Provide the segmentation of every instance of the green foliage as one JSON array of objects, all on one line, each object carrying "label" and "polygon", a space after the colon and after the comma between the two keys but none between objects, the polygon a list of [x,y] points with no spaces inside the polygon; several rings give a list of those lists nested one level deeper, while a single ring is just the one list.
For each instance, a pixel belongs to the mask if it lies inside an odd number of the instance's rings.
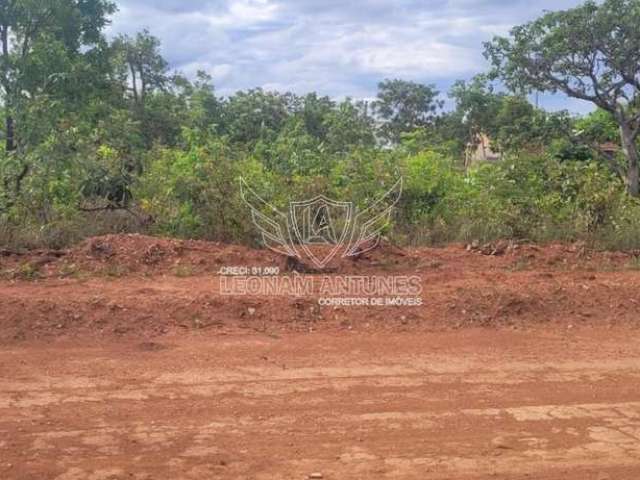
[{"label": "green foliage", "polygon": [[636,232],[640,206],[636,201],[624,194],[618,179],[605,167],[593,162],[567,161],[562,162],[550,156],[525,155],[509,158],[501,162],[480,164],[466,174],[458,169],[450,160],[435,153],[425,152],[405,159],[402,172],[405,179],[405,190],[399,208],[397,229],[403,233],[405,240],[413,243],[461,241],[486,241],[498,238],[512,238],[543,242],[552,240],[573,241],[580,239],[611,247],[637,245],[637,236],[633,242],[631,232]]},{"label": "green foliage", "polygon": [[254,144],[260,140],[270,142],[275,138],[286,122],[288,114],[286,97],[274,92],[265,92],[260,88],[243,92],[239,92],[229,98],[225,107],[225,127],[223,131],[234,142],[245,144]]},{"label": "green foliage", "polygon": [[[576,47],[562,37],[567,21],[592,22],[604,30],[615,6],[635,16],[632,1],[606,0],[602,8],[592,3],[573,11],[551,15],[515,30],[511,40],[497,39],[488,50],[502,76],[518,93],[496,92],[485,75],[456,83],[449,92],[455,107],[446,113],[435,86],[400,80],[384,80],[373,103],[348,99],[339,101],[314,93],[300,95],[251,89],[223,98],[216,95],[212,78],[202,71],[192,81],[168,69],[159,40],[146,30],[132,37],[121,36],[110,42],[103,35],[113,4],[99,0],[12,0],[0,3],[0,41],[8,50],[0,55],[1,136],[5,142],[0,148],[0,244],[62,247],[85,236],[108,232],[134,231],[248,243],[255,243],[256,233],[238,188],[241,176],[262,197],[284,211],[294,201],[322,194],[367,208],[402,178],[405,186],[394,216],[395,227],[386,232],[400,242],[417,244],[492,239],[504,237],[539,241],[580,239],[611,247],[640,247],[640,206],[623,192],[620,155],[604,156],[597,148],[604,142],[618,141],[621,113],[606,106],[582,119],[545,112],[527,102],[525,88],[560,89],[560,85],[527,62],[532,51],[551,70],[572,78],[572,51],[589,52],[591,39],[572,29],[579,41]],[[464,169],[465,149],[476,145],[484,134],[504,159]],[[624,51],[637,32],[623,31],[618,40],[606,37],[614,51]],[[621,78],[623,64],[605,65]],[[623,113],[633,113],[638,105],[629,100]]]},{"label": "green foliage", "polygon": [[151,150],[147,156],[145,172],[136,186],[136,195],[143,210],[155,220],[155,229],[160,233],[185,237],[200,237],[222,240],[246,240],[250,233],[246,209],[240,197],[239,182],[241,176],[256,185],[266,181],[262,166],[250,157],[240,158],[225,142],[214,138],[208,139],[203,143],[193,136],[193,132],[187,130],[183,133],[186,149],[175,149],[160,147]]},{"label": "green foliage", "polygon": [[616,142],[619,135],[619,128],[612,114],[602,109],[598,109],[584,117],[577,120],[575,124],[576,134],[584,138],[589,143],[595,143]]},{"label": "green foliage", "polygon": [[398,79],[388,80],[379,83],[377,99],[374,103],[374,108],[383,123],[380,129],[380,136],[388,142],[394,144],[400,142],[401,134],[411,132],[417,128],[426,126],[434,121],[438,109],[442,108],[443,102],[437,98],[439,94],[434,85],[426,85]]},{"label": "green foliage", "polygon": [[504,94],[495,93],[493,87],[484,76],[478,75],[469,82],[457,81],[450,90],[449,95],[455,102],[456,107],[451,116],[450,126],[456,130],[455,134],[462,144],[462,149],[468,144],[476,144],[481,133],[495,139],[497,133],[496,119],[501,108]]},{"label": "green foliage", "polygon": [[619,128],[620,138],[627,163],[626,183],[629,193],[636,197],[640,195],[640,162],[637,141],[640,134],[640,32],[640,3],[636,0],[605,0],[599,3],[590,0],[579,6],[568,10],[546,13],[538,19],[512,29],[509,38],[499,37],[486,44],[485,54],[493,63],[493,75],[501,77],[507,85],[515,91],[529,91],[533,89],[541,91],[562,92],[572,97],[591,102],[611,115]]}]

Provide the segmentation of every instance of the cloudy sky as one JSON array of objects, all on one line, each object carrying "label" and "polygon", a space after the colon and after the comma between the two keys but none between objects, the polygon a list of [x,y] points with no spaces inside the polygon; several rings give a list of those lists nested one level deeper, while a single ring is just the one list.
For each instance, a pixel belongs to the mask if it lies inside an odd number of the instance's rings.
[{"label": "cloudy sky", "polygon": [[[304,93],[313,90],[336,97],[369,98],[375,96],[377,82],[385,78],[400,78],[435,84],[445,93],[455,79],[466,79],[488,68],[482,53],[482,42],[497,34],[505,35],[512,26],[534,18],[546,10],[569,8],[578,4],[579,0],[238,0],[118,0],[119,12],[115,15],[109,34],[132,33],[147,28],[162,41],[163,53],[173,67],[191,77],[200,69],[212,74],[218,94],[227,95],[237,90],[260,86],[266,89]],[[550,109],[566,108],[574,112],[591,111],[590,104],[557,96],[545,96],[540,99],[541,106]]]}]

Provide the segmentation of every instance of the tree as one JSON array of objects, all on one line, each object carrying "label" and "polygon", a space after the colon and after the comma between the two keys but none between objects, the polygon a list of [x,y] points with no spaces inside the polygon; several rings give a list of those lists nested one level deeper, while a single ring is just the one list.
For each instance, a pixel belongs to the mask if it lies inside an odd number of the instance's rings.
[{"label": "tree", "polygon": [[501,107],[504,95],[494,92],[492,86],[487,81],[485,77],[478,75],[469,82],[457,81],[450,90],[449,95],[455,102],[455,108],[447,127],[455,126],[456,136],[461,140],[463,149],[470,144],[476,146],[481,140],[481,135],[484,134],[493,139],[497,136],[496,127],[496,119]]},{"label": "tree", "polygon": [[326,117],[324,123],[327,129],[326,143],[328,151],[344,153],[359,147],[373,147],[375,144],[375,132],[373,119],[368,113],[368,107],[366,102],[362,101],[354,101],[350,98],[346,98],[336,106]]},{"label": "tree", "polygon": [[239,91],[224,103],[224,133],[228,134],[233,142],[249,144],[259,141],[273,141],[284,126],[289,115],[288,106],[288,95],[265,91],[260,88],[244,91]]},{"label": "tree", "polygon": [[[565,151],[574,156],[578,155],[588,159],[598,159],[605,160],[611,171],[616,174],[618,178],[624,181],[626,177],[625,163],[613,145],[619,138],[619,128],[613,115],[601,109],[597,109],[587,115],[577,119],[574,123]],[[568,158],[566,153],[563,158]]]},{"label": "tree", "polygon": [[182,89],[187,99],[188,113],[189,118],[187,123],[192,127],[205,131],[211,129],[218,131],[221,127],[223,111],[221,102],[215,94],[215,90],[212,81],[212,77],[204,71],[197,71],[196,80],[192,83],[185,80],[181,81],[183,85]]},{"label": "tree", "polygon": [[169,80],[167,63],[160,53],[160,40],[153,36],[145,29],[132,38],[127,35],[121,35],[114,42],[113,47],[121,53],[128,75],[125,80],[129,83],[127,89],[131,92],[135,105],[139,110],[144,110],[147,95],[156,90],[162,90]]},{"label": "tree", "polygon": [[435,119],[437,111],[443,106],[443,101],[437,99],[439,94],[434,85],[426,85],[397,79],[393,80],[388,79],[379,83],[377,98],[373,105],[375,111],[382,121],[382,125],[380,129],[381,137],[388,142],[396,144],[400,141],[401,134],[411,132],[417,128],[427,125]]},{"label": "tree", "polygon": [[627,163],[625,180],[629,194],[635,197],[640,196],[639,173],[639,155],[637,141],[640,130],[640,34],[640,2],[636,0],[605,0],[600,5],[590,0],[581,6],[565,11],[547,13],[537,20],[512,29],[509,38],[497,37],[485,44],[485,54],[493,63],[493,74],[500,77],[514,90],[523,89],[556,92],[563,92],[571,97],[589,101],[613,115],[618,126],[622,147]]},{"label": "tree", "polygon": [[545,129],[547,116],[544,112],[536,108],[525,98],[521,96],[505,96],[502,100],[493,122],[494,128],[494,140],[499,150],[503,152],[517,152],[524,149],[534,150],[540,150],[544,144],[546,138]]},{"label": "tree", "polygon": [[[2,182],[3,210],[13,205],[16,198],[21,192],[24,181],[31,170],[39,153],[33,154],[33,150],[45,137],[54,138],[57,132],[56,122],[62,122],[61,112],[69,112],[83,103],[88,92],[93,92],[93,83],[101,85],[102,76],[96,68],[104,58],[98,52],[103,46],[102,30],[108,23],[108,15],[115,11],[115,5],[107,0],[3,0],[0,4],[0,98],[3,104],[4,124],[4,151],[0,173]],[[88,71],[92,82],[79,82]],[[79,84],[85,85],[83,89],[78,89]]]},{"label": "tree", "polygon": [[614,117],[609,112],[599,109],[579,119],[576,123],[575,127],[577,136],[582,137],[587,144],[594,147],[604,143],[616,141],[619,137],[619,130]]},{"label": "tree", "polygon": [[315,92],[302,97],[296,96],[293,99],[293,114],[297,117],[302,118],[307,132],[321,142],[326,141],[328,133],[327,123],[326,121],[335,107],[335,102],[326,96],[319,97]]},{"label": "tree", "polygon": [[61,74],[54,63],[43,54],[47,51],[53,51],[52,46],[58,45],[68,53],[79,53],[81,46],[95,44],[100,40],[103,27],[108,23],[107,15],[115,11],[115,5],[105,0],[51,0],[46,2],[25,0],[3,0],[0,4],[0,85],[5,108],[5,151],[14,151],[17,146],[14,111],[21,96],[30,91],[29,84],[33,85],[35,78],[29,75],[31,69],[44,65],[50,68],[39,71],[38,86],[45,89]]},{"label": "tree", "polygon": [[118,36],[112,43],[112,47],[120,88],[132,111],[132,116],[140,125],[143,138],[147,147],[157,142],[167,145],[174,145],[179,141],[182,127],[187,126],[202,128],[215,116],[220,117],[220,107],[214,95],[210,77],[203,72],[199,72],[194,85],[179,73],[170,73],[168,63],[160,52],[160,41],[146,29],[132,37],[125,35]]}]

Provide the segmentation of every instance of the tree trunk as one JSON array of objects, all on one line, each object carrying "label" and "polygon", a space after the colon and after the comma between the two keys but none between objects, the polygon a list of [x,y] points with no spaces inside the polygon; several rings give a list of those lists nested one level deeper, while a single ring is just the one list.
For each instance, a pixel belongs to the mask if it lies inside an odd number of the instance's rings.
[{"label": "tree trunk", "polygon": [[137,106],[139,102],[139,98],[137,86],[137,78],[136,71],[134,68],[133,63],[129,64],[131,74],[132,76],[132,88],[134,99],[134,104],[137,108]]},{"label": "tree trunk", "polygon": [[[15,130],[13,118],[8,112],[5,119],[6,133],[6,137],[5,148],[6,152],[10,152],[16,150],[15,139]],[[10,107],[7,102],[6,108],[9,109]]]},{"label": "tree trunk", "polygon": [[[5,148],[7,152],[15,151],[15,133],[14,120],[11,113],[12,106],[8,75],[6,72],[4,72],[3,85],[5,92],[5,108],[6,146]],[[5,65],[8,65],[9,57],[9,48],[8,25],[3,25],[0,29],[0,41],[2,44],[2,51],[3,61]]]},{"label": "tree trunk", "polygon": [[627,161],[627,178],[626,180],[628,192],[632,197],[640,197],[640,182],[639,159],[638,149],[636,143],[636,139],[630,126],[626,124],[622,124],[620,127],[620,132],[623,151]]}]

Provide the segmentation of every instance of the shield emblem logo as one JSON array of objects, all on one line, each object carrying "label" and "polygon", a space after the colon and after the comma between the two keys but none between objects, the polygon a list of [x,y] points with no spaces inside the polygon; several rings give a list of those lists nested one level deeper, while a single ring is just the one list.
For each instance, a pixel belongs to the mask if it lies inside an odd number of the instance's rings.
[{"label": "shield emblem logo", "polygon": [[349,202],[340,202],[332,200],[323,195],[319,195],[308,201],[290,203],[290,215],[296,238],[307,257],[319,268],[324,268],[331,259],[345,246],[352,223],[353,215],[353,204]]}]

